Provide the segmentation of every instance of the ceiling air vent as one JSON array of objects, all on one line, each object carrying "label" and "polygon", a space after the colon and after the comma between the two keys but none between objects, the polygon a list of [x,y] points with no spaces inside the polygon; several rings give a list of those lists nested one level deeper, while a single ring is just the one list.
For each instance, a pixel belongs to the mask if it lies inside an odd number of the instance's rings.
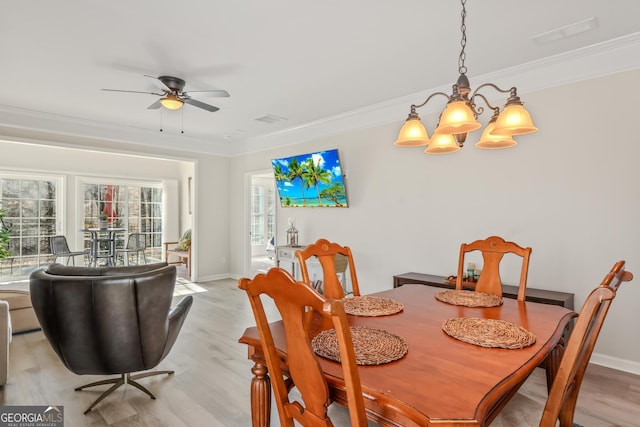
[{"label": "ceiling air vent", "polygon": [[551,43],[556,41],[574,36],[581,33],[593,30],[597,27],[597,22],[594,16],[593,17],[577,22],[543,33],[530,37],[535,43],[542,44]]},{"label": "ceiling air vent", "polygon": [[264,115],[264,116],[256,118],[255,120],[261,122],[269,124],[285,121],[287,120],[286,118],[270,114],[269,114]]}]

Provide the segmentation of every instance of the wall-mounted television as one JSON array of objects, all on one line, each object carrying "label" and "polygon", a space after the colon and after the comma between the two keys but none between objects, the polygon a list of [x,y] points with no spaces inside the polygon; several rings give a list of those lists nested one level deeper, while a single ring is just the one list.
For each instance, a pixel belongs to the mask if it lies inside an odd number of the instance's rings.
[{"label": "wall-mounted television", "polygon": [[348,207],[345,184],[342,170],[337,149],[327,150],[281,158],[273,159],[272,164],[281,207]]}]

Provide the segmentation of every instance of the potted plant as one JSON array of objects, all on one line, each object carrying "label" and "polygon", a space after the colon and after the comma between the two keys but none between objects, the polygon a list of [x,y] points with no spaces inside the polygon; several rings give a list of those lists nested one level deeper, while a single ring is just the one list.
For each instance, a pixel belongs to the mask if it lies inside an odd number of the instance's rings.
[{"label": "potted plant", "polygon": [[108,228],[107,219],[108,221],[108,216],[104,212],[99,215],[99,227],[100,229],[104,229]]},{"label": "potted plant", "polygon": [[9,236],[11,229],[10,225],[8,225],[4,222],[4,218],[6,214],[6,211],[0,208],[0,259],[7,258],[12,255],[9,249]]}]

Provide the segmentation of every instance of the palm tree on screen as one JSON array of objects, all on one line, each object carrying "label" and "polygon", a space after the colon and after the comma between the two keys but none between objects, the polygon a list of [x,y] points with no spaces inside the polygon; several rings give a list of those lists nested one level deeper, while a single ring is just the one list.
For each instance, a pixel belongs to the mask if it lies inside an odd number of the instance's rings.
[{"label": "palm tree on screen", "polygon": [[274,176],[276,181],[280,184],[284,182],[284,181],[288,181],[288,177],[287,175],[282,168],[282,164],[276,164],[274,168]]},{"label": "palm tree on screen", "polygon": [[301,192],[303,200],[303,205],[305,206],[307,205],[306,198],[304,191],[304,186],[303,170],[302,165],[298,162],[297,158],[293,157],[289,164],[289,172],[288,177],[290,182],[295,182],[296,178],[300,180],[300,184]]},{"label": "palm tree on screen", "polygon": [[339,201],[345,198],[345,194],[344,187],[341,182],[335,182],[332,186],[324,189],[320,192],[320,197],[330,200],[334,202],[336,206],[343,206]]},{"label": "palm tree on screen", "polygon": [[331,184],[333,175],[329,171],[320,167],[314,163],[313,158],[308,158],[303,165],[303,169],[302,176],[305,184],[308,188],[314,186],[316,190],[317,198],[321,207],[323,205],[318,183]]}]

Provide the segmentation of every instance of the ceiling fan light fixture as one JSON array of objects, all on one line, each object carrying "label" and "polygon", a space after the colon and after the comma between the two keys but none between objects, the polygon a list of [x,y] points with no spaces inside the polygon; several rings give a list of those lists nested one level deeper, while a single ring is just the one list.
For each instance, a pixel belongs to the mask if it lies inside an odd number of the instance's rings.
[{"label": "ceiling fan light fixture", "polygon": [[175,95],[170,93],[165,96],[165,97],[160,99],[160,104],[161,102],[162,106],[170,110],[177,110],[183,107],[184,102]]}]

